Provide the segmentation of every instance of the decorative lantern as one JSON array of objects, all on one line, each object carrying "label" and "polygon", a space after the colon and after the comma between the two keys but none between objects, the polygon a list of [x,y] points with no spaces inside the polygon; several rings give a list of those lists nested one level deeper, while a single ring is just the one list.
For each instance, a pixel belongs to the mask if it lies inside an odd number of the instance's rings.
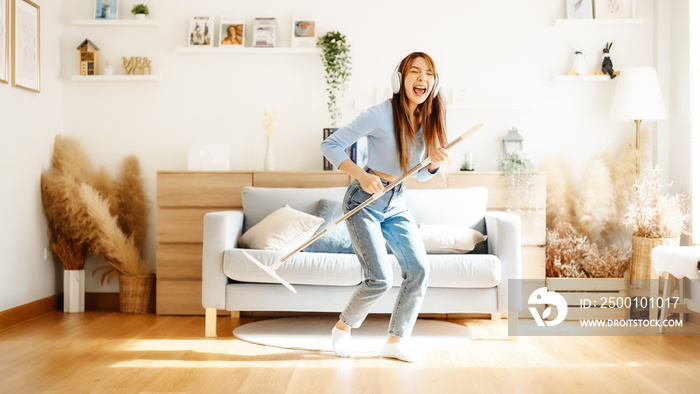
[{"label": "decorative lantern", "polygon": [[523,150],[523,142],[524,138],[519,134],[517,128],[513,127],[507,134],[503,139],[503,155],[504,159],[508,154],[516,153],[515,152]]}]

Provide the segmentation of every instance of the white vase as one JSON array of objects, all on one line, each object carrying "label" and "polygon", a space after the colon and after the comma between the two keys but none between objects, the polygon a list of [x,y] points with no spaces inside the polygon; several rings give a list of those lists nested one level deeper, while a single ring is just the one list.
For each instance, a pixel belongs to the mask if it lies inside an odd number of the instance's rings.
[{"label": "white vase", "polygon": [[264,160],[264,170],[267,171],[273,171],[274,169],[274,156],[271,138],[268,137],[267,139],[265,155]]},{"label": "white vase", "polygon": [[145,20],[146,16],[145,14],[133,14],[135,15],[135,19],[138,20]]},{"label": "white vase", "polygon": [[64,270],[64,312],[69,312],[73,313],[78,312],[84,312],[85,284],[85,270]]}]

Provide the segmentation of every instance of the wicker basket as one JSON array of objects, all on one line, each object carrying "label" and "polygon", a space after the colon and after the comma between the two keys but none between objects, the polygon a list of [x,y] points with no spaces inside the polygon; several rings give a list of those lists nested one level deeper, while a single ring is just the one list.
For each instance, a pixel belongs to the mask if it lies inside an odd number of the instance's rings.
[{"label": "wicker basket", "polygon": [[680,244],[680,237],[670,238],[649,238],[633,236],[632,243],[631,279],[653,279],[652,275],[651,252],[653,248],[660,245],[677,246]]},{"label": "wicker basket", "polygon": [[142,314],[155,312],[155,275],[148,275],[126,276],[119,276],[120,288],[119,296],[120,306],[120,311],[123,313]]}]

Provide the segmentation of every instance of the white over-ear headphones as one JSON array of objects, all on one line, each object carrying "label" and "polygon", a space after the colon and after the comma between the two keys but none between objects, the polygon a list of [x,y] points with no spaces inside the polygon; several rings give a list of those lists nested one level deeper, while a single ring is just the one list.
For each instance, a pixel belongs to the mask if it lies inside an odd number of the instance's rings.
[{"label": "white over-ear headphones", "polygon": [[[399,70],[400,62],[395,68],[394,72],[391,75],[391,85],[393,93],[395,94],[399,93],[402,81],[402,75]],[[435,98],[439,92],[440,86],[440,82],[439,75],[435,74],[435,80],[432,91],[433,93],[433,97]]]}]

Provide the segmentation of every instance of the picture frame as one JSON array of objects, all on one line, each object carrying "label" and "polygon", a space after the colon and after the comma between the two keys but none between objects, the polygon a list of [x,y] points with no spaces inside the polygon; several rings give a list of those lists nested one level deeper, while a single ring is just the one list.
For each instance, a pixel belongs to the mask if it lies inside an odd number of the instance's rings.
[{"label": "picture frame", "polygon": [[316,23],[315,19],[306,17],[299,17],[295,16],[292,18],[291,45],[293,47],[316,47]]},{"label": "picture frame", "polygon": [[567,19],[593,19],[593,0],[566,0]]},{"label": "picture frame", "polygon": [[18,87],[37,92],[40,92],[40,7],[36,4],[28,0],[13,0],[12,19],[13,32],[12,51],[12,86]]},{"label": "picture frame", "polygon": [[220,25],[219,46],[228,47],[245,47],[245,19],[243,18],[231,16],[222,16],[220,19]]},{"label": "picture frame", "polygon": [[253,33],[253,46],[261,48],[272,48],[277,46],[277,23],[276,18],[255,18]]},{"label": "picture frame", "polygon": [[119,9],[118,4],[120,0],[95,0],[94,10],[93,15],[96,20],[118,20]]},{"label": "picture frame", "polygon": [[0,82],[5,83],[9,83],[9,66],[10,22],[9,12],[10,8],[10,0],[0,0]]},{"label": "picture frame", "polygon": [[189,46],[213,46],[213,37],[214,33],[213,18],[206,16],[195,16],[190,19],[188,42]]},{"label": "picture frame", "polygon": [[636,13],[636,7],[635,0],[595,0],[594,9],[596,19],[623,19],[634,18]]}]

